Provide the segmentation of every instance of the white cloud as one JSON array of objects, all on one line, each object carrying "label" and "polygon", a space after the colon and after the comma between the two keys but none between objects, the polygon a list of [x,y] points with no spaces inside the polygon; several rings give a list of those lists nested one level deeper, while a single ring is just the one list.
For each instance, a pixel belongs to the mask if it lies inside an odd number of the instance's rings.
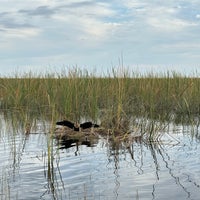
[{"label": "white cloud", "polygon": [[95,4],[86,4],[85,6],[81,6],[78,4],[73,4],[74,9],[70,9],[66,6],[62,8],[60,13],[57,13],[52,17],[56,20],[61,21],[65,26],[66,32],[69,29],[76,31],[75,36],[76,34],[77,38],[83,40],[88,39],[98,41],[102,40],[106,38],[113,32],[117,25],[117,23],[107,21],[105,18],[114,17],[116,13],[116,12],[111,9],[106,3],[97,3]]},{"label": "white cloud", "polygon": [[21,38],[23,39],[28,38],[38,36],[40,32],[40,30],[36,28],[19,28],[21,29],[13,28],[15,29],[11,28],[1,28],[6,32],[5,37],[6,38],[16,38],[14,39]]},{"label": "white cloud", "polygon": [[196,17],[198,19],[200,19],[200,14],[197,14]]},{"label": "white cloud", "polygon": [[157,17],[159,18],[153,17],[149,17],[151,18],[147,19],[148,24],[152,26],[158,30],[159,31],[172,32],[177,31],[181,31],[185,28],[189,27],[190,26],[194,26],[197,24],[189,22],[184,20],[173,18]]},{"label": "white cloud", "polygon": [[180,5],[173,2],[171,2],[159,4],[158,2],[142,1],[136,1],[132,2],[126,2],[124,5],[132,12],[132,16],[133,20],[134,18],[140,22],[138,23],[142,23],[144,27],[146,26],[150,26],[154,28],[156,32],[157,31],[170,32],[177,31],[181,31],[188,27],[197,25],[196,22],[190,21],[191,20],[182,19],[179,15],[179,14],[181,7]]}]

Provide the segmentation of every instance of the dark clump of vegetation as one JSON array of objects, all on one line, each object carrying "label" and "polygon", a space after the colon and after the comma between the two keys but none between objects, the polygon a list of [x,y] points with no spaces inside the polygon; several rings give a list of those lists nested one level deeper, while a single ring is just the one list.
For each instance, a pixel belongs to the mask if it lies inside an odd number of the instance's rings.
[{"label": "dark clump of vegetation", "polygon": [[118,128],[131,117],[145,117],[149,119],[162,121],[169,120],[191,120],[200,114],[200,78],[187,77],[172,73],[170,76],[169,73],[160,76],[151,74],[144,76],[130,73],[126,70],[117,69],[103,77],[96,76],[95,74],[90,74],[86,71],[82,71],[78,69],[74,69],[60,74],[47,74],[41,77],[30,74],[21,76],[17,76],[14,78],[5,77],[0,79],[0,106],[1,110],[17,110],[27,114],[44,116],[49,120],[53,115],[60,119],[67,118],[77,122],[82,117],[90,119],[94,121],[99,120],[104,123],[109,127],[114,125]]}]

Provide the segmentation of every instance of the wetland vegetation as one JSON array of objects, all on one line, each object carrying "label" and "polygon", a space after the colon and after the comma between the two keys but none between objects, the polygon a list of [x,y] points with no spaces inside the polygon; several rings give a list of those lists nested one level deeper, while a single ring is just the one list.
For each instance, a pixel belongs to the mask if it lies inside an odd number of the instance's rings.
[{"label": "wetland vegetation", "polygon": [[163,122],[173,121],[177,123],[189,123],[193,125],[199,125],[200,104],[199,100],[200,94],[200,78],[187,77],[174,73],[169,73],[158,75],[151,74],[145,75],[138,75],[121,68],[114,70],[103,77],[99,77],[86,71],[82,71],[76,68],[59,74],[47,74],[44,76],[35,76],[31,73],[20,76],[17,75],[13,78],[0,78],[0,109],[3,111],[17,111],[22,119],[26,123],[31,123],[31,116],[39,116],[44,119],[53,120],[53,124],[57,119],[69,119],[73,121],[80,121],[81,117],[91,120],[95,122],[100,122],[103,127],[118,129],[125,126],[131,120],[136,122],[140,118],[140,125],[142,132],[147,131],[142,129],[147,126],[144,124],[147,119],[153,122],[150,126],[148,132],[153,130],[156,121]]},{"label": "wetland vegetation", "polygon": [[[197,164],[200,160],[195,156],[200,150],[199,146],[200,138],[199,134],[200,94],[200,79],[197,75],[193,77],[188,77],[172,72],[161,74],[151,74],[143,75],[134,73],[122,68],[115,69],[102,76],[75,68],[58,74],[35,75],[31,73],[0,78],[0,116],[1,120],[0,143],[1,162],[0,193],[0,199],[19,199],[34,198],[38,193],[38,188],[40,194],[39,199],[121,199],[125,196],[129,199],[150,199],[168,198],[170,193],[172,198],[187,199],[198,199],[200,185]],[[98,124],[113,133],[121,132],[120,136],[113,134],[108,139],[104,133],[98,138],[94,137],[80,138],[71,136],[65,140],[59,141],[53,137],[56,121],[66,119],[76,122],[91,121]],[[177,197],[176,192],[162,192],[168,187],[168,183],[172,184],[179,192]],[[128,131],[134,136],[131,140],[127,135]],[[22,187],[27,187],[27,192],[22,193]],[[110,184],[109,188],[105,188],[105,181]],[[17,185],[24,181],[21,186]]]}]

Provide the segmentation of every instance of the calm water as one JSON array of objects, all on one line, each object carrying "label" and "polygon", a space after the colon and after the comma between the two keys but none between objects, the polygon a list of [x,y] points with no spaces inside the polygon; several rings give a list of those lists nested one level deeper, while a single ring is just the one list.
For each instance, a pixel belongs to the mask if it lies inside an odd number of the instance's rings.
[{"label": "calm water", "polygon": [[[15,130],[5,126],[5,122],[0,124],[1,129],[0,134],[0,199],[18,199],[22,200],[33,199],[93,199],[104,200],[117,199],[121,200],[126,199],[138,199],[145,200],[154,199],[163,200],[174,199],[179,200],[190,199],[195,200],[199,199],[200,193],[200,143],[197,130],[192,131],[192,127],[174,126],[161,138],[160,143],[134,142],[115,144],[106,138],[100,138],[90,144],[87,140],[84,144],[77,146],[73,141],[59,142],[54,139],[49,141],[49,136],[43,128],[39,121],[37,125],[30,135],[25,135],[22,130]],[[48,163],[48,147],[48,142],[52,143],[50,160]]]}]

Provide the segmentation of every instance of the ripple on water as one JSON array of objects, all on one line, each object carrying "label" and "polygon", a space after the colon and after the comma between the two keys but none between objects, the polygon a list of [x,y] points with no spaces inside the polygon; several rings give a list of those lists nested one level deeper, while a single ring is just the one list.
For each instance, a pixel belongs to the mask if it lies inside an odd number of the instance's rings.
[{"label": "ripple on water", "polygon": [[199,142],[189,140],[185,137],[178,136],[180,141],[178,145],[159,144],[159,145],[140,144],[134,143],[128,150],[124,145],[117,149],[101,138],[95,146],[89,147],[82,145],[77,148],[76,146],[66,149],[60,149],[55,141],[52,154],[49,164],[47,154],[47,135],[43,134],[32,134],[27,137],[23,134],[19,134],[12,137],[6,135],[0,137],[0,157],[1,187],[6,194],[6,190],[10,189],[10,199],[85,199],[158,199],[191,199],[198,200],[200,193],[199,183],[200,177],[199,165],[200,159],[197,155],[200,151]]}]

